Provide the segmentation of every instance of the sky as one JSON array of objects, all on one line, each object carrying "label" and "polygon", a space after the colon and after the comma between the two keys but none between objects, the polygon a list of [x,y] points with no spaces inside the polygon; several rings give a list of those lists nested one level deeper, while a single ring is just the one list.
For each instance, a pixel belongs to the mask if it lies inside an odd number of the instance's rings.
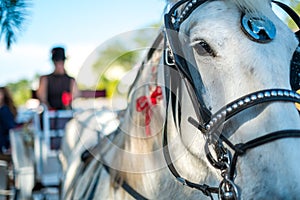
[{"label": "sky", "polygon": [[10,50],[6,50],[5,42],[2,40],[0,44],[0,86],[23,79],[27,79],[32,80],[36,74],[41,75],[51,73],[54,68],[50,59],[50,49],[55,46],[60,45],[65,46],[68,59],[66,63],[67,72],[72,76],[76,78],[86,60],[93,51],[102,44],[120,34],[139,29],[151,27],[152,24],[162,22],[165,4],[165,0],[89,0],[85,1],[79,0],[30,0],[32,4],[30,8],[24,31],[17,35],[17,41]]},{"label": "sky", "polygon": [[91,0],[84,1],[79,0],[31,0],[32,2],[23,32],[17,35],[17,42],[13,44],[10,50],[6,50],[5,42],[2,40],[0,44],[0,85],[4,85],[8,83],[15,82],[21,79],[27,79],[32,80],[36,74],[44,74],[51,73],[53,66],[50,59],[50,49],[55,46],[60,45],[65,47],[68,59],[66,63],[66,69],[70,75],[76,77],[87,57],[100,45],[111,38],[122,33],[138,29],[151,27],[151,25],[162,21],[165,2],[164,0]]}]

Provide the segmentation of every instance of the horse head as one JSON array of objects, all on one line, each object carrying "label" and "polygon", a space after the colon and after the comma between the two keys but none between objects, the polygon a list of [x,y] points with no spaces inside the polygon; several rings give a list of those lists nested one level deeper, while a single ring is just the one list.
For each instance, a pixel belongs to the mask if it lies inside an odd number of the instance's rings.
[{"label": "horse head", "polygon": [[[294,33],[273,12],[271,0],[170,0],[166,10],[164,26],[141,66],[129,92],[127,109],[118,113],[119,127],[110,136],[104,136],[97,132],[101,137],[96,146],[78,158],[73,169],[82,170],[66,191],[67,195],[78,195],[82,199],[101,198],[122,199],[143,198],[158,199],[201,199],[218,197],[220,199],[297,199],[300,191],[299,153],[300,137],[299,115],[294,102],[300,103],[300,96],[290,89],[290,64],[298,43]],[[82,188],[82,183],[86,182],[91,176],[94,183]],[[300,24],[299,16],[295,16],[297,23]],[[74,171],[69,170],[70,177],[74,175]]]},{"label": "horse head", "polygon": [[[261,137],[276,137],[279,133],[286,137],[293,134],[291,129],[300,130],[299,115],[293,101],[277,96],[295,97],[295,93],[291,91],[290,81],[290,63],[298,43],[294,33],[273,13],[271,0],[239,1],[235,0],[225,1],[212,1],[182,1],[176,4],[166,17],[167,36],[169,43],[171,58],[175,64],[178,72],[184,83],[179,83],[175,88],[181,88],[180,96],[176,98],[170,106],[180,103],[180,110],[173,114],[177,116],[174,125],[179,130],[181,139],[191,155],[190,160],[199,159],[205,162],[197,162],[192,171],[185,166],[175,165],[179,169],[186,172],[185,176],[195,181],[216,184],[221,182],[220,186],[225,195],[231,192],[243,199],[264,199],[268,198],[283,199],[295,199],[300,188],[300,174],[297,166],[300,158],[300,154],[297,150],[300,140],[293,138],[286,138],[261,144],[249,149],[237,156],[239,149],[237,144],[243,144]],[[227,156],[231,157],[234,153],[234,165],[227,160],[223,162],[221,157]],[[231,150],[220,157],[220,151],[229,149],[227,145],[231,146]],[[216,175],[216,168],[220,169],[223,174]],[[203,169],[207,169],[207,174],[203,177]],[[171,151],[178,152],[175,147]],[[230,140],[223,146],[225,140]],[[195,125],[199,130],[195,131]],[[204,145],[206,150],[201,149]]]}]

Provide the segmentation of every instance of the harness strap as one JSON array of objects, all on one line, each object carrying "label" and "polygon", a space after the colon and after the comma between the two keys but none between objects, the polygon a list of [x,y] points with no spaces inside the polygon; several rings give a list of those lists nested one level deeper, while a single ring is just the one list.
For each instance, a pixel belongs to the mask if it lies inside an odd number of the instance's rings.
[{"label": "harness strap", "polygon": [[173,164],[171,159],[168,146],[167,133],[167,127],[166,125],[164,129],[163,146],[163,151],[165,160],[170,171],[176,179],[178,181],[184,185],[188,186],[188,187],[197,189],[207,196],[209,196],[213,200],[212,193],[214,193],[218,194],[219,190],[219,188],[215,187],[211,187],[205,184],[199,184],[191,182],[180,176],[180,175]]},{"label": "harness strap", "polygon": [[[129,185],[126,181],[122,181],[122,183],[121,185],[124,190],[134,198],[138,200],[146,200],[148,199],[139,193]],[[98,150],[98,148],[102,148],[98,145],[97,144],[94,148],[87,150],[81,155],[81,158],[82,162],[87,162],[90,163],[87,161],[94,157],[92,152],[94,152]],[[109,175],[110,173],[110,167],[106,165],[104,161],[102,160],[101,164],[107,172]],[[114,181],[118,183],[118,181],[116,180]],[[100,171],[98,176],[100,176]],[[94,188],[96,184],[97,183],[95,183]]]},{"label": "harness strap", "polygon": [[[213,187],[211,187],[205,184],[199,184],[191,182],[180,176],[180,175],[173,164],[172,161],[169,150],[168,145],[167,133],[168,121],[168,112],[166,112],[166,119],[164,127],[163,136],[163,152],[165,160],[170,171],[176,179],[178,181],[184,185],[188,186],[188,187],[197,189],[207,196],[209,196],[213,200],[212,193],[214,193],[218,194],[219,190],[219,188]],[[169,97],[170,92],[167,87],[166,90],[166,96]],[[166,106],[167,108],[168,111],[169,103],[168,101]]]},{"label": "harness strap", "polygon": [[[217,161],[213,157],[208,149],[208,145],[213,144],[217,150],[219,148],[219,144],[222,148],[224,146],[220,143],[224,143],[227,145],[235,152],[242,152],[243,148],[237,148],[242,146],[240,145],[236,146],[220,132],[218,131],[221,125],[226,123],[229,119],[241,112],[247,109],[263,103],[281,102],[285,102],[300,103],[300,95],[293,91],[284,89],[273,89],[269,90],[264,90],[251,93],[240,98],[228,104],[215,113],[212,118],[210,122],[205,125],[205,127],[202,127],[200,122],[197,121],[191,117],[188,118],[188,121],[194,126],[201,131],[201,132],[207,139],[205,147],[206,154],[208,159],[213,166],[218,169],[222,169],[224,166],[224,162]],[[259,140],[266,138],[267,141],[272,140],[272,138],[282,137],[281,135],[277,136],[270,134],[268,135],[253,141],[249,144],[251,144],[255,141],[255,142],[259,143]],[[286,134],[288,138],[290,134]],[[264,140],[261,141],[263,143],[266,141]]]},{"label": "harness strap", "polygon": [[243,156],[247,151],[254,148],[271,142],[277,140],[287,138],[300,138],[300,130],[281,130],[283,131],[278,131],[256,138],[245,143],[240,143],[235,145],[235,147],[234,151],[235,151],[234,155],[232,159],[232,163],[230,167],[230,179],[233,180],[236,166],[237,160],[239,156]]},{"label": "harness strap", "polygon": [[[122,181],[122,185],[121,185],[124,190],[128,193],[134,198],[138,200],[146,200],[148,199],[139,193],[129,185],[126,181]],[[104,168],[110,175],[110,168],[106,165],[103,163]]]},{"label": "harness strap", "polygon": [[281,2],[273,0],[272,2],[276,3],[279,7],[280,7],[291,17],[298,27],[299,29],[300,27],[300,19],[297,13],[291,8],[285,4]]}]

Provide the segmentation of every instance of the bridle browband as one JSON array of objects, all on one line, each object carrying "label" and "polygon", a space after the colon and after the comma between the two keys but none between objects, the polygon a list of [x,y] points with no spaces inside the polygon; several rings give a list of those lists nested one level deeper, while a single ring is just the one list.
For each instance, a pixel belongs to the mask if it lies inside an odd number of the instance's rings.
[{"label": "bridle browband", "polygon": [[[238,99],[219,110],[216,114],[212,114],[206,106],[201,95],[194,83],[194,79],[202,79],[199,73],[195,75],[182,55],[183,55],[178,36],[180,26],[183,21],[188,18],[193,11],[208,0],[182,0],[175,4],[165,16],[165,38],[166,42],[165,51],[165,65],[177,71],[184,82],[190,95],[196,113],[197,119],[189,117],[188,121],[198,129],[205,136],[206,142],[204,149],[208,160],[214,168],[221,170],[221,175],[223,179],[218,187],[211,187],[205,184],[194,183],[182,177],[178,172],[172,162],[168,147],[167,122],[167,115],[166,118],[166,123],[164,127],[163,146],[164,156],[169,169],[179,182],[189,187],[198,189],[204,194],[213,199],[212,194],[214,193],[218,194],[219,199],[239,199],[239,193],[238,188],[234,181],[236,170],[237,159],[251,149],[271,142],[277,140],[285,138],[300,138],[300,130],[283,130],[269,133],[244,143],[234,144],[226,138],[223,134],[219,132],[220,126],[232,117],[244,110],[263,103],[278,102],[287,102],[300,103],[300,95],[293,91],[284,89],[273,89],[260,91],[249,94]],[[282,3],[273,1],[289,14],[299,27],[300,25],[299,16],[289,7]],[[166,88],[167,102],[171,94],[175,100],[178,98],[172,95],[172,90],[177,87],[180,87],[177,81],[170,80],[168,84],[170,89]],[[210,152],[210,145],[215,151],[216,159]],[[170,98],[170,103],[174,108],[174,99]],[[183,7],[182,12],[178,14],[178,7]],[[232,150],[231,152],[224,146],[224,143]],[[231,153],[233,150],[234,154],[232,158]],[[167,75],[169,79],[171,74]]]}]

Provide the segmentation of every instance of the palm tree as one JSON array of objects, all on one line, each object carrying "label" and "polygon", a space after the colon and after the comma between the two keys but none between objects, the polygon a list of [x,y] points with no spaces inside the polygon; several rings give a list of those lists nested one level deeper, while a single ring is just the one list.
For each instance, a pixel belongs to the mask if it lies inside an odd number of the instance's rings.
[{"label": "palm tree", "polygon": [[23,29],[25,20],[28,15],[27,13],[28,13],[29,0],[0,0],[0,40],[4,39],[6,44],[6,48],[9,49],[14,42],[16,42],[16,35],[20,33]]}]

